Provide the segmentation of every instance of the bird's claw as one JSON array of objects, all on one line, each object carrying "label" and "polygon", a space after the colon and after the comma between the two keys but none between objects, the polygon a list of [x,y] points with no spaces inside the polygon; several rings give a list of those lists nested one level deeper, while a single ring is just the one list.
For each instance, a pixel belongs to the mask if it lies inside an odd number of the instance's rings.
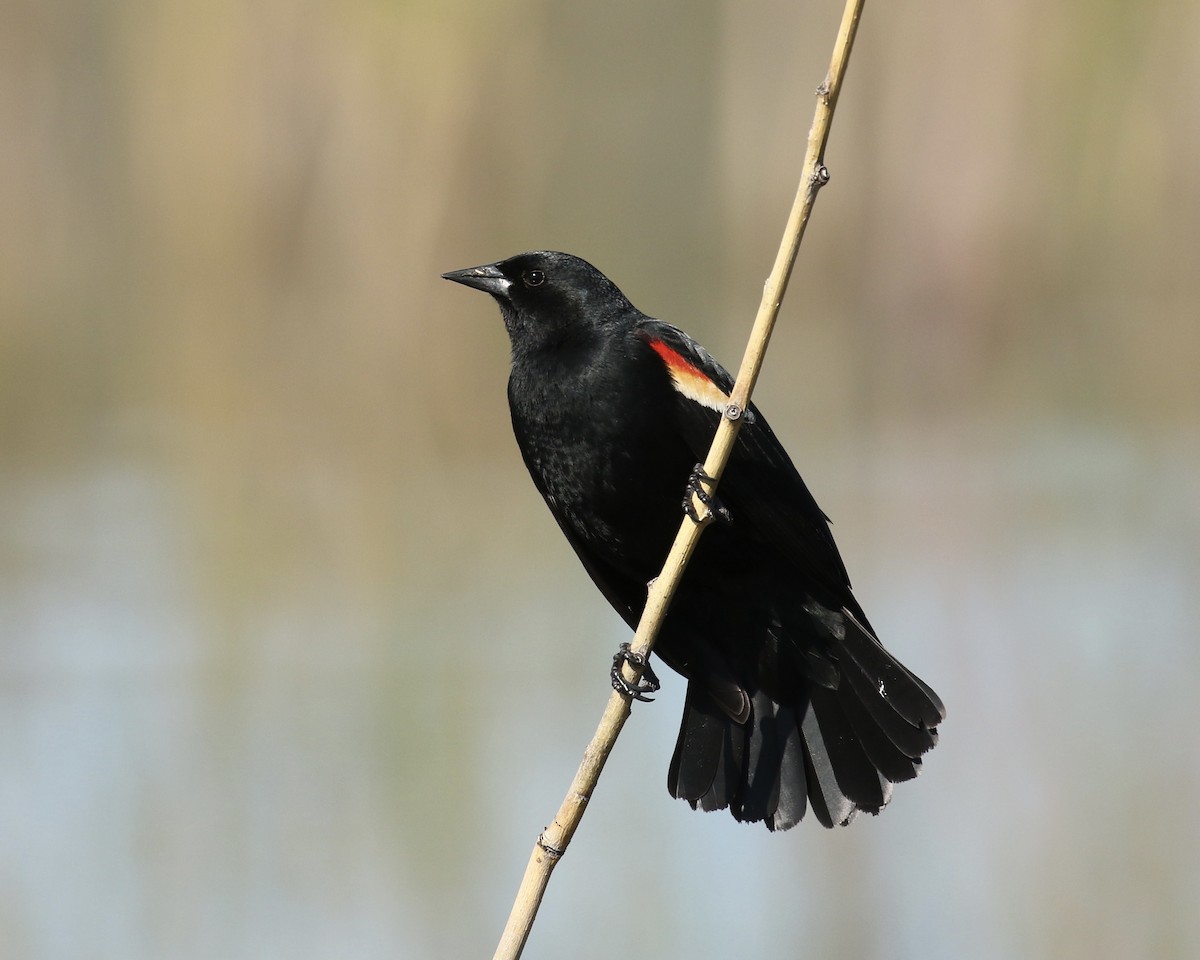
[{"label": "bird's claw", "polygon": [[[629,642],[621,643],[617,652],[614,656],[610,676],[613,688],[622,694],[644,702],[653,702],[653,698],[645,695],[660,690],[660,682],[649,664],[648,657],[632,652]],[[642,673],[637,681],[631,682],[625,679],[621,668],[627,663],[636,669],[641,667]]]},{"label": "bird's claw", "polygon": [[704,522],[695,506],[696,499],[709,508],[709,515],[727,523],[732,523],[732,515],[715,494],[710,494],[703,484],[716,482],[704,471],[703,464],[697,463],[694,468],[685,487],[685,494],[682,505],[686,515],[696,523]]}]

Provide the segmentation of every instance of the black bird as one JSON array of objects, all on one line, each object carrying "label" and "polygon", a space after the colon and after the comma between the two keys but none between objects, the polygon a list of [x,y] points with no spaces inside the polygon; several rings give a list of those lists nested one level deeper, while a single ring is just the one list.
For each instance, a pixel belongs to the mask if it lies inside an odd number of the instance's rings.
[{"label": "black bird", "polygon": [[[847,824],[860,809],[877,814],[890,800],[892,785],[918,775],[922,755],[934,746],[945,708],[937,694],[885,650],[856,600],[826,518],[762,415],[751,406],[718,491],[721,516],[702,536],[653,649],[662,661],[688,679],[685,710],[668,777],[669,793],[705,810],[730,808],[735,818],[782,830],[799,823],[808,806],[823,825]],[[657,576],[680,523],[682,497],[695,485],[694,464],[704,459],[733,385],[731,375],[682,330],[639,312],[607,277],[579,257],[539,250],[442,276],[488,293],[498,302],[511,343],[512,363],[508,394],[515,437],[532,479],[595,584],[631,628],[640,620],[649,581]]]}]

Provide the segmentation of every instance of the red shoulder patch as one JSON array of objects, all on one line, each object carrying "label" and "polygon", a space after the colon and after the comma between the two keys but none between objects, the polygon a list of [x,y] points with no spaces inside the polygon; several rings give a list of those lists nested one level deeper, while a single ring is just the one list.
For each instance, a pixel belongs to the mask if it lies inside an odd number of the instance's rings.
[{"label": "red shoulder patch", "polygon": [[648,344],[663,360],[671,377],[674,388],[683,396],[703,406],[722,413],[729,402],[729,397],[709,378],[707,374],[678,351],[660,339],[647,339]]}]

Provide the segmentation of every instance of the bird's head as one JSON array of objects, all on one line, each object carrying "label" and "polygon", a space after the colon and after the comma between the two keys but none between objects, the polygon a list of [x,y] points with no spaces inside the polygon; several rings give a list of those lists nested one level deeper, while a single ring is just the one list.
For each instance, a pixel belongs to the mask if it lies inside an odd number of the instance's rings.
[{"label": "bird's head", "polygon": [[444,273],[443,277],[490,294],[499,304],[515,354],[555,348],[566,344],[594,339],[610,328],[627,324],[639,315],[615,284],[589,263],[573,255],[551,251],[532,251],[490,264]]}]

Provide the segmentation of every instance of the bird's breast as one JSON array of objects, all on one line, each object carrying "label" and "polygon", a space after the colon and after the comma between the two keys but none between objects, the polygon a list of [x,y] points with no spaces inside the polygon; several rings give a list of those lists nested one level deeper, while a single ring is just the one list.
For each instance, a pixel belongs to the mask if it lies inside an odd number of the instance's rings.
[{"label": "bird's breast", "polygon": [[517,442],[533,480],[560,524],[573,540],[602,551],[616,561],[640,560],[645,554],[647,564],[661,561],[679,519],[680,503],[693,459],[672,425],[662,415],[671,405],[655,402],[651,393],[657,387],[636,378],[614,376],[542,377],[533,383],[515,373],[510,385],[510,403]]}]

